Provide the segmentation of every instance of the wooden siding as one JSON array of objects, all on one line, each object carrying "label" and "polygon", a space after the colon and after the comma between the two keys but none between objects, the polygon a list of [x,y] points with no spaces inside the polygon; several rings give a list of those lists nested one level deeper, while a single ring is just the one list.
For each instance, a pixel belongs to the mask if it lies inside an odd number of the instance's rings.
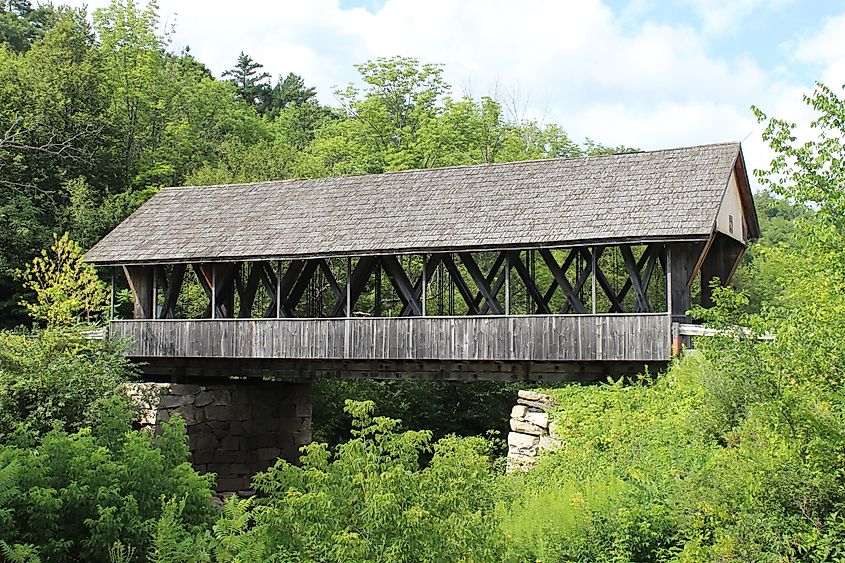
[{"label": "wooden siding", "polygon": [[670,357],[671,316],[665,314],[646,314],[538,316],[436,317],[317,319],[119,320],[110,324],[112,338],[129,338],[128,356],[138,358],[197,358],[333,360],[564,361],[667,361]]}]

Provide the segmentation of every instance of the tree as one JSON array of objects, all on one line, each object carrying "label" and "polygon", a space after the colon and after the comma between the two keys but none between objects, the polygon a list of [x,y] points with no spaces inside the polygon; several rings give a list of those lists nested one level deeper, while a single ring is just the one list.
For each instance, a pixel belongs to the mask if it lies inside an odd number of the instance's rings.
[{"label": "tree", "polygon": [[54,24],[62,8],[57,9],[51,4],[40,5],[33,9],[31,0],[1,0],[0,5],[0,45],[4,45],[12,51],[21,52],[28,50],[34,41],[42,36],[49,27]]},{"label": "tree", "polygon": [[[242,502],[232,498],[214,528],[214,537],[209,533],[192,540],[177,511],[170,514],[165,526],[159,526],[154,541],[154,559],[163,563],[183,560],[186,547],[201,560],[236,561],[387,561],[392,562],[429,561],[501,561],[499,531],[494,513],[496,476],[490,460],[490,446],[484,439],[448,437],[432,444],[430,431],[402,431],[399,420],[373,415],[373,403],[347,401],[346,410],[352,417],[352,438],[331,451],[326,444],[313,443],[304,447],[300,466],[281,461],[255,477],[252,484],[262,495]],[[421,468],[420,455],[429,452],[433,454],[428,465]]]},{"label": "tree", "polygon": [[235,67],[224,72],[222,76],[230,78],[230,82],[236,86],[239,96],[249,105],[261,111],[266,107],[271,91],[269,84],[265,81],[270,78],[270,74],[266,72],[259,72],[263,65],[255,61],[243,51],[239,55]]},{"label": "tree", "polygon": [[17,307],[20,288],[13,274],[49,243],[52,233],[65,231],[62,219],[69,200],[65,186],[67,179],[83,175],[96,182],[109,173],[110,165],[100,159],[105,136],[103,123],[104,107],[101,84],[101,68],[92,48],[93,42],[90,28],[81,12],[68,11],[24,53],[14,53],[0,47],[0,221],[6,228],[0,230],[0,317],[4,324],[24,320],[24,312]]},{"label": "tree", "polygon": [[81,247],[65,233],[61,238],[54,234],[54,244],[39,255],[19,274],[24,283],[24,287],[34,293],[35,301],[22,301],[21,303],[36,321],[45,322],[48,326],[63,327],[76,325],[82,322],[89,324],[99,318],[105,310],[108,300],[108,291],[103,282],[99,279],[93,266],[84,262],[84,253]]},{"label": "tree", "polygon": [[419,132],[440,113],[439,106],[448,88],[442,77],[442,65],[422,64],[415,58],[402,57],[378,58],[356,66],[366,87],[362,90],[353,84],[335,92],[347,114],[352,119],[354,142],[361,142],[381,165],[382,170],[420,168],[426,166],[419,152]]},{"label": "tree", "polygon": [[796,124],[775,118],[770,119],[757,107],[752,108],[759,121],[768,123],[762,137],[776,153],[769,169],[755,172],[761,183],[777,194],[818,209],[818,217],[841,230],[845,230],[845,192],[842,188],[845,183],[845,100],[831,88],[819,82],[811,95],[804,95],[804,102],[817,112],[818,117],[809,124],[815,138],[800,143],[795,132]]},{"label": "tree", "polygon": [[272,96],[272,108],[278,110],[283,109],[291,105],[295,105],[300,106],[313,100],[316,96],[316,89],[313,87],[306,87],[304,79],[300,76],[290,72],[285,78],[280,77],[278,82],[273,89]]}]

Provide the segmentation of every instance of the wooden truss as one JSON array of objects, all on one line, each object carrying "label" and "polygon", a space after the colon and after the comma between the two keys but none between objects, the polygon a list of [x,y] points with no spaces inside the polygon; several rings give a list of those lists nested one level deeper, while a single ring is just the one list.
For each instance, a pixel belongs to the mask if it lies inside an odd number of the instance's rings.
[{"label": "wooden truss", "polygon": [[[514,300],[517,293],[524,304],[519,312],[533,314],[645,313],[667,311],[665,286],[667,263],[666,245],[655,243],[635,249],[632,245],[579,247],[557,250],[543,249],[528,251],[504,250],[482,256],[468,252],[422,254],[422,265],[411,272],[397,255],[369,256],[331,260],[323,259],[190,264],[208,300],[203,318],[295,317],[319,279],[321,303],[328,301],[317,316],[342,317],[356,314],[356,307],[365,293],[374,292],[376,316],[381,314],[382,274],[386,275],[391,290],[401,303],[393,313],[403,317],[432,314],[433,304],[427,300],[433,280],[439,276],[449,282],[450,299],[462,299],[468,315],[506,315],[515,313]],[[178,264],[167,268],[160,266],[135,266],[123,268],[135,296],[135,318],[175,318],[180,293],[185,282],[188,265]],[[664,283],[662,293],[651,290],[656,276]],[[654,294],[660,295],[661,302],[655,304]]]}]

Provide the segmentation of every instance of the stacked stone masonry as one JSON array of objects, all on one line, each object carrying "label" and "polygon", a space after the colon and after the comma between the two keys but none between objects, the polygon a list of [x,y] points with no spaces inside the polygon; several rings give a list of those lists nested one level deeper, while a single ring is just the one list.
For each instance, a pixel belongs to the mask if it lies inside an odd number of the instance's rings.
[{"label": "stacked stone masonry", "polygon": [[554,449],[560,446],[560,442],[554,435],[554,430],[549,415],[554,405],[553,400],[549,395],[527,390],[519,390],[517,404],[511,411],[510,424],[511,431],[508,435],[508,471],[522,470],[526,471],[537,464],[541,451]]},{"label": "stacked stone masonry", "polygon": [[298,461],[299,447],[311,441],[311,408],[310,383],[252,382],[233,382],[224,384],[203,385],[156,383],[133,383],[128,386],[128,393],[141,407],[141,424],[160,433],[160,424],[178,413],[186,420],[191,459],[194,468],[201,473],[212,472],[217,474],[216,490],[223,492],[248,490],[252,476],[274,464],[279,457],[292,462]]}]

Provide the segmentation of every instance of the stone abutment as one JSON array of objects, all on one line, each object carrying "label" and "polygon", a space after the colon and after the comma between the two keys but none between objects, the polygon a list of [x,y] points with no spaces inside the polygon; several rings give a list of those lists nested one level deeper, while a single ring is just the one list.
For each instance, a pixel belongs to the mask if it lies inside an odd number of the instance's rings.
[{"label": "stone abutment", "polygon": [[278,458],[293,462],[298,460],[300,446],[311,442],[311,383],[231,381],[210,384],[158,383],[127,383],[127,392],[141,407],[141,424],[160,433],[161,424],[178,413],[186,420],[191,462],[196,470],[202,473],[212,472],[217,474],[216,488],[220,492],[248,491],[252,476],[274,464]]}]

